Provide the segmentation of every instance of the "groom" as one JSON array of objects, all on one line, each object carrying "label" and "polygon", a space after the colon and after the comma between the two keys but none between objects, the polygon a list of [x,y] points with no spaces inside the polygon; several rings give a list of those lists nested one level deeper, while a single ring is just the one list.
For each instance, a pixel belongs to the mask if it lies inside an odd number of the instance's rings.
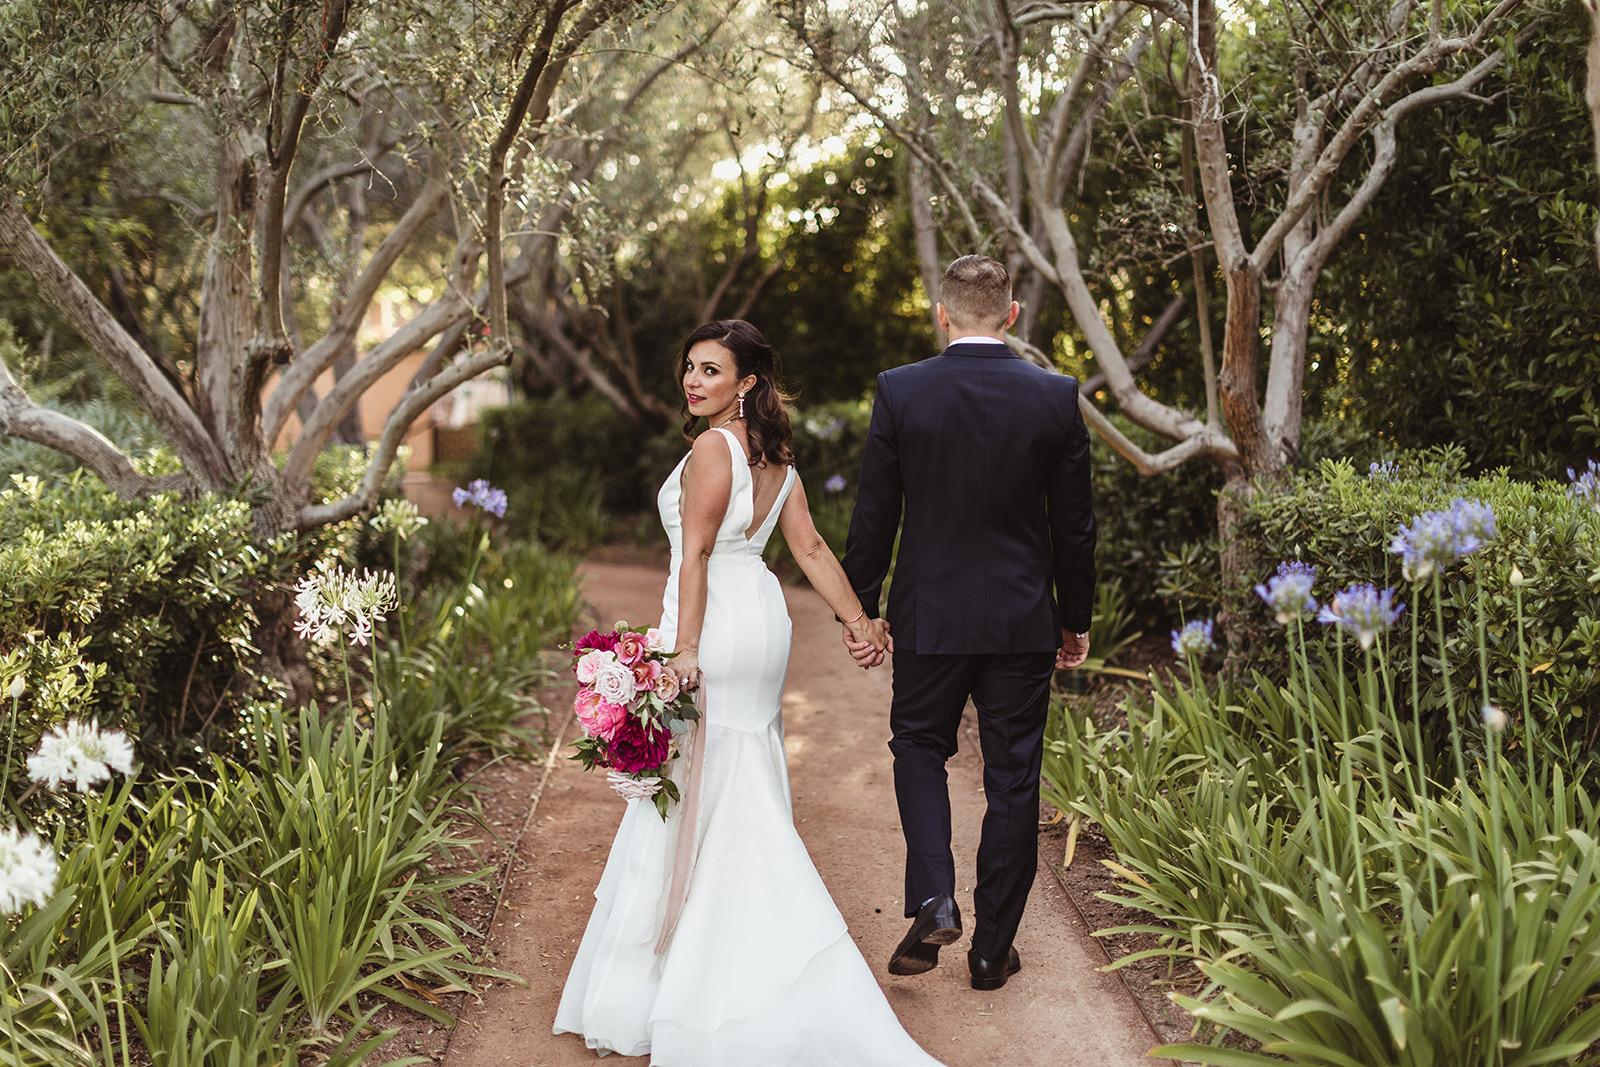
[{"label": "groom", "polygon": [[[945,762],[957,752],[958,726],[969,697],[977,708],[987,806],[977,858],[974,935],[968,959],[973,989],[996,990],[1021,967],[1013,942],[1036,871],[1039,777],[1052,671],[1080,665],[1086,658],[1093,597],[1096,530],[1090,499],[1090,450],[1074,379],[1046,371],[1016,357],[1001,339],[1019,314],[1004,265],[984,256],[965,256],[944,273],[936,315],[951,344],[937,357],[880,373],[843,566],[869,616],[875,617],[900,530],[899,550],[888,598],[888,619],[893,628],[892,750],[897,801],[906,845],[906,916],[915,920],[888,963],[891,974],[918,974],[936,967],[939,948],[960,939]],[[869,645],[853,645],[850,652],[865,667],[882,660]]]}]

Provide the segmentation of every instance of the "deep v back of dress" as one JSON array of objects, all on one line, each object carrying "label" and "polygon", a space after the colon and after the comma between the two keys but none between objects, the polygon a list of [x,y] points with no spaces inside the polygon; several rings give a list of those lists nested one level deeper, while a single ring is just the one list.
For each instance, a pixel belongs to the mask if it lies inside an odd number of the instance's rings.
[{"label": "deep v back of dress", "polygon": [[[555,1031],[580,1033],[591,1048],[644,1056],[661,1067],[925,1067],[935,1064],[901,1029],[794,829],[782,729],[781,702],[788,662],[791,629],[781,585],[760,558],[796,478],[792,466],[765,517],[756,524],[753,478],[741,442],[724,429],[729,442],[734,487],[707,566],[707,606],[699,645],[704,684],[704,751],[695,826],[684,826],[675,805],[664,823],[650,802],[630,800],[596,893],[596,904],[557,1012]],[[679,573],[682,557],[681,462],[661,488],[657,503],[674,552],[660,627],[675,642]],[[695,863],[671,938],[656,952],[667,909],[672,857],[680,834],[693,833]]]}]

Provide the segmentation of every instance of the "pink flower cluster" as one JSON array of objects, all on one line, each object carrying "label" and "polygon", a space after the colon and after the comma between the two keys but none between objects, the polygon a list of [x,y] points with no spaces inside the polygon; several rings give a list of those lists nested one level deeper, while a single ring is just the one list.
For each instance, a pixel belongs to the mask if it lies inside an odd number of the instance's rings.
[{"label": "pink flower cluster", "polygon": [[574,671],[580,686],[573,708],[585,736],[598,743],[586,746],[594,755],[593,764],[629,774],[655,772],[672,757],[673,734],[666,719],[681,716],[680,689],[676,675],[666,667],[664,642],[658,629],[633,630],[620,623],[615,631],[604,634],[594,630],[574,644]]}]

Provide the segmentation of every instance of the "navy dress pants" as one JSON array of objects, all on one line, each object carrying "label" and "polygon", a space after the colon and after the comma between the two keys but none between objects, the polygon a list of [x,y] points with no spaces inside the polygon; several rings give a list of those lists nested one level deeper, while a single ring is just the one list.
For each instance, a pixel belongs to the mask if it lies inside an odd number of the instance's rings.
[{"label": "navy dress pants", "polygon": [[996,655],[924,655],[897,650],[893,659],[892,740],[896,796],[907,849],[905,884],[906,916],[912,917],[926,900],[941,893],[955,893],[955,873],[951,846],[951,812],[945,762],[957,752],[959,723],[969,697],[977,711],[987,807],[978,851],[974,906],[973,947],[986,960],[1003,960],[1014,939],[1036,873],[1040,766],[1055,652],[1039,652]]}]

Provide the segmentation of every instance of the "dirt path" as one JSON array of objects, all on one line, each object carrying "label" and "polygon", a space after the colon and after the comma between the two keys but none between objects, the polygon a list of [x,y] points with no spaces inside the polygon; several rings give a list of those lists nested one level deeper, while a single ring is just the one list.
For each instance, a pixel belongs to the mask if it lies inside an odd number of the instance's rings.
[{"label": "dirt path", "polygon": [[[1097,971],[1105,961],[1052,876],[1042,867],[1016,944],[1025,966],[1002,990],[983,994],[969,989],[963,943],[946,950],[939,969],[916,978],[889,977],[883,965],[906,927],[900,898],[903,854],[886,745],[890,676],[887,667],[866,674],[855,668],[838,642],[838,627],[822,600],[808,589],[789,589],[794,641],[784,705],[787,746],[798,830],[901,1022],[922,1046],[951,1067],[1118,1067],[1152,1063],[1145,1053],[1158,1042],[1117,977]],[[527,979],[528,987],[495,984],[466,1007],[448,1049],[448,1067],[592,1067],[598,1060],[575,1036],[550,1034],[554,1013],[622,808],[601,777],[560,758],[553,761],[509,877],[489,946],[501,967]],[[584,593],[600,623],[652,621],[658,614],[665,573],[657,567],[593,562],[583,567]],[[972,868],[983,804],[975,728],[969,718],[962,751],[950,764],[959,903],[970,918]]]}]

